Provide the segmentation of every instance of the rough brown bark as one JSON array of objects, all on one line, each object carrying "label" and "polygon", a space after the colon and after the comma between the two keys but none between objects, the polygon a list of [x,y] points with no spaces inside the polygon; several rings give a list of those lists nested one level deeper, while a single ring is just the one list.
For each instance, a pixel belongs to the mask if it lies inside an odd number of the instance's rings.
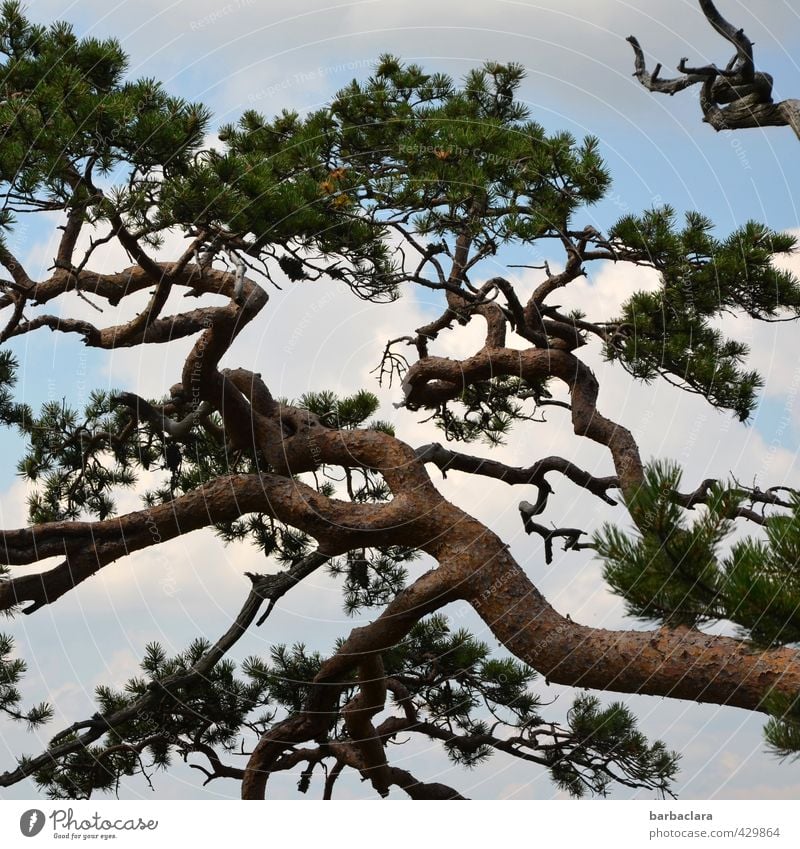
[{"label": "rough brown bark", "polygon": [[[632,432],[598,412],[598,382],[576,353],[588,331],[607,342],[610,325],[568,319],[545,301],[584,273],[583,262],[619,258],[594,228],[556,233],[567,254],[564,273],[546,276],[524,306],[507,280],[495,276],[479,287],[469,284],[468,274],[488,248],[473,252],[472,219],[481,217],[488,201],[477,197],[452,248],[449,274],[435,261],[448,306],[442,316],[408,338],[421,357],[406,373],[402,384],[406,408],[433,408],[457,398],[467,387],[505,375],[536,381],[556,378],[568,389],[572,430],[609,450],[614,474],[598,479],[561,458],[548,458],[518,469],[430,445],[416,451],[399,439],[371,429],[331,429],[309,412],[277,401],[259,375],[247,369],[220,369],[220,362],[243,327],[260,313],[269,298],[255,281],[193,262],[191,249],[176,263],[154,263],[118,219],[111,218],[118,238],[138,264],[116,275],[68,269],[79,227],[69,221],[59,251],[61,264],[51,279],[35,283],[1,245],[0,262],[13,274],[0,308],[13,307],[3,339],[44,328],[80,334],[86,345],[108,350],[193,336],[195,345],[180,367],[180,383],[173,387],[173,404],[159,409],[129,393],[122,400],[142,422],[174,438],[192,419],[218,412],[223,424],[217,434],[230,448],[250,452],[263,473],[222,476],[164,504],[100,522],[60,522],[1,532],[5,563],[15,567],[58,555],[64,561],[50,571],[0,581],[0,611],[25,603],[28,614],[54,601],[105,566],[129,554],[201,528],[258,511],[312,536],[319,545],[313,569],[327,558],[359,548],[396,545],[412,547],[430,555],[437,564],[400,592],[372,623],[353,630],[338,651],[322,665],[303,710],[270,727],[256,745],[241,776],[243,798],[263,798],[270,773],[307,756],[297,745],[324,737],[338,718],[343,718],[351,741],[328,745],[338,762],[358,770],[383,796],[395,784],[415,798],[460,798],[450,787],[422,782],[388,764],[384,747],[390,730],[372,724],[392,685],[385,680],[380,653],[397,644],[426,615],[458,600],[471,604],[500,643],[554,683],[611,691],[673,697],[764,711],[764,697],[775,691],[793,697],[800,689],[800,652],[792,649],[758,650],[746,642],[685,629],[607,631],[581,625],[553,609],[494,532],[439,494],[424,464],[540,487],[541,508],[550,490],[545,474],[556,470],[608,503],[610,488],[619,488],[627,501],[643,480],[643,466]],[[672,92],[701,81],[705,118],[720,130],[724,122],[769,121],[772,114],[789,121],[795,107],[763,98],[763,79],[754,72],[749,42],[719,19],[712,3],[701,3],[711,23],[737,47],[736,81],[714,69],[687,69],[682,79],[668,82],[646,72],[642,50],[634,39],[638,77],[648,88]],[[25,320],[24,305],[42,306],[71,291],[112,303],[153,287],[147,308],[127,322],[103,329],[85,321],[46,315]],[[329,466],[380,474],[392,494],[387,503],[355,503],[327,497],[297,477]],[[466,324],[476,315],[487,324],[483,348],[463,361],[428,355],[428,343],[454,322]],[[162,316],[169,293],[177,287],[194,297],[221,297],[226,302]],[[261,597],[255,592],[237,634],[254,620]],[[510,329],[531,345],[525,351],[506,347]],[[358,684],[358,694],[342,709],[338,703],[342,690]],[[190,412],[178,421],[166,420],[180,408],[179,396]],[[92,743],[104,733],[97,721],[84,739]],[[689,507],[703,498],[700,489],[682,501]],[[52,750],[34,763],[48,763]]]},{"label": "rough brown bark", "polygon": [[642,465],[637,446],[630,431],[600,414],[596,406],[599,386],[591,370],[571,353],[559,350],[533,348],[525,350],[484,348],[473,356],[461,361],[436,357],[428,357],[418,361],[409,370],[403,382],[406,404],[412,408],[431,407],[458,396],[469,384],[499,376],[516,376],[531,380],[554,377],[562,381],[570,390],[573,428],[577,435],[585,436],[607,447],[610,451],[623,492],[631,492],[641,483],[643,474]]}]

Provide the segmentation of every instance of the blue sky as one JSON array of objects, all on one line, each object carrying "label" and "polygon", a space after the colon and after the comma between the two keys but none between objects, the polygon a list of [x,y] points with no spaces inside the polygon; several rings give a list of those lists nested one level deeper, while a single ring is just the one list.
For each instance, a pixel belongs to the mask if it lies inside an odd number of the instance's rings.
[{"label": "blue sky", "polygon": [[[632,78],[632,53],[623,38],[633,32],[664,64],[666,73],[684,55],[699,63],[728,61],[728,47],[704,25],[694,2],[547,0],[540,2],[461,2],[259,3],[247,0],[158,3],[37,0],[28,11],[35,20],[68,19],[80,33],[118,37],[131,57],[131,76],[158,76],[172,92],[210,105],[217,124],[233,120],[250,107],[272,114],[285,106],[302,110],[320,105],[353,76],[364,77],[378,54],[386,51],[458,77],[485,59],[522,61],[529,72],[520,94],[547,129],[597,135],[614,178],[611,194],[580,222],[605,229],[621,214],[667,201],[679,210],[699,209],[716,221],[721,234],[754,217],[777,229],[798,229],[798,142],[787,128],[719,135],[701,123],[695,91],[669,98],[646,94]],[[157,635],[176,650],[198,634],[214,637],[240,603],[241,573],[254,562],[252,553],[236,548],[217,551],[209,566],[210,543],[195,535],[158,558],[137,557],[135,567],[120,564],[34,619],[18,619],[11,627],[31,665],[31,698],[60,695],[66,711],[58,727],[79,717],[94,684],[131,675],[145,642]],[[789,404],[796,365],[794,325],[734,326],[750,340],[768,386],[752,427],[747,428],[668,387],[641,388],[596,361],[603,389],[600,408],[615,410],[641,441],[643,454],[679,457],[695,478],[727,475],[733,468],[769,483],[800,484],[797,462],[800,405]],[[289,292],[273,298],[263,327],[246,332],[237,350],[244,359],[262,363],[273,391],[292,397],[329,385],[353,390],[366,374],[352,363],[372,362],[394,325],[435,309],[434,301],[424,296],[378,313],[337,295],[323,306],[336,327],[322,325],[319,315],[325,295]],[[646,730],[685,753],[680,790],[685,798],[732,795],[773,797],[800,792],[800,770],[763,757],[759,718],[739,711],[643,698],[629,700]],[[21,364],[20,395],[33,404],[52,397],[74,399],[92,387],[122,386],[154,396],[166,391],[177,377],[162,352],[153,349],[109,358],[100,352],[84,352],[73,339],[44,331],[12,343]],[[550,600],[577,620],[614,627],[623,621],[620,606],[599,584],[597,567],[585,557],[562,558],[546,569],[534,542],[520,534],[515,504],[527,494],[456,479],[443,483],[443,491],[504,534]],[[776,75],[778,94],[800,93],[800,75],[793,59],[800,41],[800,19],[787,2],[728,0],[719,7],[755,39],[759,65]],[[354,624],[342,616],[335,585],[320,579],[307,593],[275,613],[267,632],[254,635],[242,654],[301,637],[322,650]],[[549,798],[555,792],[543,777],[498,759],[465,782],[473,794]],[[608,474],[603,453],[549,431],[537,436],[537,456],[526,453],[524,441],[503,449],[508,461],[525,462],[556,452]],[[639,272],[604,268],[580,283],[575,296],[609,309],[643,280]],[[53,232],[43,223],[29,226],[20,246],[34,273],[45,274]],[[4,527],[19,525],[22,490],[8,463],[0,473],[0,518]],[[391,408],[392,394],[381,395],[401,434],[414,445],[437,437]],[[555,505],[565,515],[595,516],[595,506],[560,484]],[[160,782],[160,794],[177,797],[202,793],[187,772]],[[444,780],[466,786],[438,755],[423,751],[414,756]],[[0,748],[0,767],[19,751],[36,748],[16,731],[8,731],[9,753]],[[303,356],[289,356],[289,327],[302,328]],[[0,434],[0,450],[12,450],[16,440]],[[30,788],[14,788],[6,796],[30,795]],[[125,792],[135,796],[146,791],[134,782]],[[217,792],[235,795],[235,788],[218,786]],[[460,620],[480,628],[473,616]]]}]

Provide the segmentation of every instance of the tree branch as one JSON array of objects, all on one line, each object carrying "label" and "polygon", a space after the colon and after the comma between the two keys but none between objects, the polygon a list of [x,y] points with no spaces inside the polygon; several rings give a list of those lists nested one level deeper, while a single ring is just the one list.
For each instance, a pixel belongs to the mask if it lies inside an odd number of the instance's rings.
[{"label": "tree branch", "polygon": [[789,126],[800,139],[800,100],[792,99],[774,103],[772,96],[773,78],[768,74],[754,70],[753,45],[742,29],[738,29],[723,18],[711,0],[699,0],[700,7],[711,26],[735,47],[735,53],[725,69],[712,65],[695,68],[688,66],[685,58],[677,66],[682,76],[672,79],[663,79],[659,76],[661,65],[657,65],[653,73],[648,73],[643,52],[637,39],[632,36],[627,38],[635,53],[635,76],[647,90],[671,95],[697,84],[701,84],[700,103],[704,121],[717,131],[772,126]]},{"label": "tree branch", "polygon": [[388,765],[383,745],[372,722],[372,717],[384,709],[386,694],[386,685],[384,669],[380,654],[364,654],[359,661],[359,690],[357,695],[341,710],[349,735],[360,752],[364,762],[362,774],[369,779],[376,791],[383,797],[388,796],[391,780]]},{"label": "tree branch", "polygon": [[[544,476],[550,472],[559,472],[578,486],[585,489],[611,505],[616,505],[616,501],[608,495],[608,490],[619,488],[619,479],[615,476],[597,478],[569,461],[559,457],[551,456],[538,461],[529,467],[512,467],[498,461],[464,454],[447,448],[438,443],[431,443],[417,448],[415,453],[423,462],[435,464],[444,474],[452,470],[494,478],[509,484],[530,484],[538,487],[549,495],[552,491]],[[546,503],[546,499],[537,512],[542,512]]]},{"label": "tree branch", "polygon": [[99,522],[55,522],[18,530],[0,532],[5,562],[12,565],[33,563],[51,556],[65,556],[64,562],[46,572],[17,577],[0,581],[0,610],[7,610],[25,602],[32,602],[23,612],[30,613],[56,600],[108,564],[121,557],[215,523],[229,521],[249,512],[264,512],[319,537],[328,555],[343,553],[351,548],[397,543],[410,516],[408,503],[398,499],[385,505],[363,505],[329,499],[301,482],[277,475],[225,475],[167,503]]},{"label": "tree branch", "polygon": [[[172,675],[153,681],[147,692],[125,707],[108,715],[95,714],[91,719],[75,723],[54,736],[48,749],[37,757],[27,759],[14,770],[0,774],[0,787],[10,786],[71,754],[84,750],[108,732],[125,725],[159,704],[165,693],[169,693],[196,680],[203,680],[220,659],[229,651],[252,623],[267,596],[263,585],[256,588],[255,583],[238,614],[228,629],[186,673]],[[63,743],[58,742],[84,729],[84,733]]]}]

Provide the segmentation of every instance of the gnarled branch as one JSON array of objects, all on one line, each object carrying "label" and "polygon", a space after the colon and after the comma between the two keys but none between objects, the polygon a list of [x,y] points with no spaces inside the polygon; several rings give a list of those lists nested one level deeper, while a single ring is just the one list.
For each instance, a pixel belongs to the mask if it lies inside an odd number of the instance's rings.
[{"label": "gnarled branch", "polygon": [[701,84],[700,103],[704,120],[717,131],[770,126],[789,126],[800,139],[800,100],[790,99],[775,103],[772,97],[772,75],[754,70],[753,44],[742,29],[738,29],[724,18],[711,0],[699,0],[700,7],[711,26],[734,46],[735,52],[727,67],[719,68],[714,65],[691,68],[683,58],[678,66],[681,76],[670,79],[660,78],[661,64],[657,65],[652,72],[648,72],[643,51],[635,36],[627,37],[635,56],[635,75],[641,84],[650,91],[672,95],[697,84]]}]

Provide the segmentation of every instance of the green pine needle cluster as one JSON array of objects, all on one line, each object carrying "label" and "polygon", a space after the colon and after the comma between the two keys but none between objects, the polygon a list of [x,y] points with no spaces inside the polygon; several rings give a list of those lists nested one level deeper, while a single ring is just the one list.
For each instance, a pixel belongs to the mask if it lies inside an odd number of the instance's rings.
[{"label": "green pine needle cluster", "polygon": [[379,406],[379,400],[375,394],[365,390],[360,390],[353,395],[341,398],[328,389],[317,392],[311,392],[304,394],[296,404],[298,408],[306,410],[319,417],[321,423],[329,428],[352,429],[366,424],[367,420],[376,412]]},{"label": "green pine needle cluster", "polygon": [[9,350],[0,350],[0,425],[24,429],[31,417],[30,408],[24,404],[20,404],[14,401],[13,389],[17,382],[18,361]]},{"label": "green pine needle cluster", "polygon": [[49,721],[54,715],[53,708],[48,704],[43,702],[25,711],[19,707],[23,697],[18,687],[27,669],[27,665],[23,659],[14,656],[14,642],[11,636],[0,633],[0,712],[15,721],[21,721],[26,723],[28,729],[33,729]]},{"label": "green pine needle cluster", "polygon": [[[405,641],[382,655],[395,709],[405,714],[412,705],[417,717],[413,730],[442,744],[452,762],[470,768],[486,760],[497,750],[518,754],[546,768],[557,785],[574,796],[606,793],[613,782],[667,792],[677,769],[677,757],[658,742],[650,744],[637,729],[634,717],[620,704],[602,708],[596,697],[578,695],[563,726],[541,719],[542,702],[530,688],[537,675],[530,668],[510,658],[491,658],[488,647],[463,629],[452,631],[446,617],[436,614],[416,624]],[[53,799],[90,798],[94,793],[116,792],[123,778],[140,774],[150,783],[157,772],[167,770],[176,757],[195,764],[214,752],[224,760],[239,751],[244,736],[264,734],[280,717],[301,711],[323,662],[322,656],[301,644],[272,646],[268,661],[254,655],[245,659],[238,670],[232,661],[222,660],[202,677],[191,673],[212,646],[205,640],[195,640],[187,650],[171,658],[158,643],[147,644],[139,676],[129,680],[121,690],[100,685],[96,690],[98,711],[91,720],[96,722],[128,710],[127,718],[114,724],[99,742],[58,757],[35,774],[36,783]],[[20,698],[16,686],[25,668],[23,661],[10,659],[11,639],[2,637],[0,647],[0,709],[35,726],[48,721],[53,711],[45,704],[23,715],[15,710]],[[350,739],[340,714],[321,744]],[[357,684],[345,684],[339,702],[342,707],[356,695]],[[59,745],[75,742],[77,731],[71,730],[55,738]],[[314,767],[300,775],[300,791],[308,791]]]},{"label": "green pine needle cluster", "polygon": [[677,380],[683,387],[704,395],[713,406],[732,410],[742,422],[748,419],[757,401],[756,392],[764,383],[759,375],[742,367],[749,348],[737,340],[727,339],[713,322],[726,313],[738,312],[759,319],[769,319],[781,314],[800,315],[800,283],[792,273],[777,269],[771,259],[794,251],[796,238],[750,221],[722,241],[711,234],[712,223],[698,212],[687,213],[683,228],[677,228],[675,212],[668,205],[639,216],[626,215],[610,230],[610,240],[620,255],[659,270],[662,284],[655,292],[637,292],[623,305],[616,332],[604,350],[608,359],[620,361],[634,377],[648,382],[660,375]]},{"label": "green pine needle cluster", "polygon": [[[105,220],[111,210],[123,215],[145,235],[175,224],[164,207],[153,206],[159,181],[182,172],[202,143],[210,116],[206,108],[168,95],[156,80],[124,81],[129,61],[117,40],[79,39],[69,24],[59,22],[45,28],[26,20],[20,2],[6,0],[0,8],[0,132],[4,138],[0,151],[0,182],[9,193],[8,211],[75,209],[94,222]],[[124,188],[120,188],[112,201],[98,197],[87,172],[110,176],[121,169],[129,175]]]},{"label": "green pine needle cluster", "polygon": [[792,699],[788,697],[773,693],[768,697],[765,706],[772,715],[764,727],[764,734],[769,750],[779,758],[793,760],[800,758],[800,699],[796,698]]},{"label": "green pine needle cluster", "polygon": [[731,545],[727,555],[722,551],[733,530],[733,519],[747,494],[734,486],[712,485],[698,517],[689,522],[686,510],[675,501],[682,473],[675,463],[658,461],[647,466],[644,483],[627,502],[638,529],[632,535],[608,523],[594,537],[597,554],[604,564],[604,576],[614,592],[624,598],[629,615],[669,625],[695,626],[724,619],[737,625],[744,636],[765,647],[800,643],[800,497],[793,497],[791,511],[770,516],[764,525],[765,539],[746,538]]},{"label": "green pine needle cluster", "polygon": [[[647,466],[644,484],[627,502],[638,529],[631,534],[607,523],[593,538],[599,558],[604,562],[603,575],[614,593],[624,598],[628,614],[661,624],[696,627],[714,621],[727,621],[736,625],[741,635],[761,648],[800,644],[800,495],[794,494],[789,511],[768,517],[764,526],[764,537],[739,539],[724,550],[733,529],[733,517],[747,495],[735,487],[712,486],[701,516],[690,523],[685,509],[676,503],[674,496],[680,484],[681,471],[674,463],[658,462]],[[774,696],[766,705],[772,716],[764,731],[771,748],[783,757],[800,753],[800,715],[795,702]]]},{"label": "green pine needle cluster", "polygon": [[594,538],[597,554],[604,564],[604,577],[614,592],[625,599],[628,614],[639,618],[671,625],[694,625],[725,617],[720,562],[720,546],[732,530],[731,508],[739,504],[734,492],[717,488],[711,494],[707,511],[690,525],[686,519],[686,511],[674,501],[681,478],[681,470],[674,463],[657,461],[646,466],[644,482],[627,502],[639,530],[632,535],[611,524],[604,525]]},{"label": "green pine needle cluster", "polygon": [[357,549],[350,552],[344,557],[332,560],[327,567],[328,574],[335,578],[343,577],[344,610],[349,615],[354,615],[366,608],[384,607],[407,585],[408,571],[404,564],[418,559],[420,555],[415,549],[401,546],[386,546],[388,547]]},{"label": "green pine needle cluster", "polygon": [[[222,659],[206,676],[189,678],[188,683],[161,685],[169,676],[184,677],[210,648],[208,641],[198,639],[184,652],[171,659],[157,643],[148,644],[141,666],[142,676],[130,679],[121,691],[99,685],[96,695],[100,715],[109,715],[131,705],[145,694],[160,691],[160,696],[151,707],[136,711],[130,720],[108,731],[100,744],[82,747],[76,752],[56,760],[36,773],[36,782],[53,799],[87,799],[95,792],[114,792],[123,777],[141,774],[150,779],[151,772],[168,769],[176,755],[185,758],[191,751],[202,751],[204,747],[216,747],[222,752],[234,751],[242,727],[251,713],[266,705],[266,687],[261,682],[236,678],[234,662]],[[75,734],[59,737],[59,743],[70,742]]]},{"label": "green pine needle cluster", "polygon": [[[463,442],[481,441],[490,446],[502,445],[516,423],[520,421],[534,421],[536,405],[552,397],[544,382],[535,383],[522,378],[502,375],[489,380],[472,383],[464,389],[454,401],[440,405],[433,418],[434,423],[442,430],[448,440]],[[534,406],[533,412],[525,412],[525,400],[533,400]]]},{"label": "green pine needle cluster", "polygon": [[678,771],[679,756],[675,752],[669,751],[661,741],[650,744],[642,733],[637,730],[635,717],[623,704],[616,702],[603,709],[595,695],[583,694],[577,697],[568,715],[568,726],[571,738],[568,758],[563,756],[561,746],[557,744],[549,754],[555,761],[550,771],[557,785],[574,797],[583,797],[588,789],[599,795],[606,795],[613,779],[598,769],[588,782],[583,765],[589,761],[606,759],[618,766],[624,777],[616,778],[629,786],[653,786],[663,794],[668,794],[670,783]]},{"label": "green pine needle cluster", "polygon": [[130,441],[118,438],[128,420],[126,414],[114,408],[112,396],[104,391],[92,391],[82,413],[68,406],[65,400],[44,402],[38,417],[28,413],[21,428],[29,445],[17,467],[18,475],[39,486],[27,497],[29,518],[32,523],[77,519],[85,514],[102,520],[115,514],[114,489],[132,487],[137,478],[133,467],[136,459]]}]

